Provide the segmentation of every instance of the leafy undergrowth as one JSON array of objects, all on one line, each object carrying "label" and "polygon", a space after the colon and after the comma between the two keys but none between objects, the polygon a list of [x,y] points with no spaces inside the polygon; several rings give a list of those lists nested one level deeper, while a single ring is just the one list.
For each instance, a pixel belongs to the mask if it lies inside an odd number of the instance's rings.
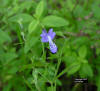
[{"label": "leafy undergrowth", "polygon": [[[45,0],[0,0],[0,91],[100,91],[100,0]],[[49,29],[53,29],[53,31],[56,35],[52,40],[50,36],[46,33],[47,34],[44,40],[48,39],[47,44],[41,41],[41,35],[44,28],[48,33]],[[84,78],[88,79],[88,83],[75,83],[74,81],[79,78]],[[55,45],[57,49],[55,54],[53,53]],[[51,47],[53,48],[51,52]]]}]

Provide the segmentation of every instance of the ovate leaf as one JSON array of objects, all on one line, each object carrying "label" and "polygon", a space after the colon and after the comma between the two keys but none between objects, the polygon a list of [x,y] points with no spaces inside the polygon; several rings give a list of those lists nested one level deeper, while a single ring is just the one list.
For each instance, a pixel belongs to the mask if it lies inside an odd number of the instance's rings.
[{"label": "ovate leaf", "polygon": [[29,25],[28,29],[29,33],[32,33],[38,26],[39,22],[38,21],[34,19]]},{"label": "ovate leaf", "polygon": [[81,64],[79,62],[75,62],[73,63],[68,67],[61,72],[57,77],[58,78],[63,75],[63,74],[68,73],[68,75],[71,75],[77,72],[80,68]]},{"label": "ovate leaf", "polygon": [[37,5],[36,10],[35,16],[38,18],[39,18],[44,14],[45,8],[45,2],[42,0],[41,0],[39,4]]},{"label": "ovate leaf", "polygon": [[24,50],[26,54],[31,48],[33,47],[31,46],[34,46],[38,40],[38,38],[33,36],[28,36],[26,41],[25,44]]},{"label": "ovate leaf", "polygon": [[5,32],[1,30],[0,31],[0,44],[4,43],[5,42],[11,42],[11,39],[9,35]]},{"label": "ovate leaf", "polygon": [[63,17],[53,16],[55,15],[51,15],[46,17],[45,17],[42,22],[43,24],[44,25],[50,27],[56,27],[67,26],[68,25],[68,21],[67,20],[62,18]]},{"label": "ovate leaf", "polygon": [[9,18],[9,20],[13,22],[17,22],[20,21],[24,23],[29,22],[33,20],[33,17],[30,15],[25,13],[21,13],[19,14],[18,14]]},{"label": "ovate leaf", "polygon": [[77,62],[75,62],[72,64],[67,68],[69,70],[67,71],[68,75],[70,75],[76,73],[80,68],[81,64]]},{"label": "ovate leaf", "polygon": [[79,50],[79,56],[83,58],[85,58],[87,54],[87,50],[86,46],[81,46]]},{"label": "ovate leaf", "polygon": [[34,1],[30,0],[32,1],[25,1],[22,3],[21,3],[19,8],[21,9],[19,10],[24,10],[25,9],[29,10],[33,5],[33,3],[35,7]]},{"label": "ovate leaf", "polygon": [[91,67],[88,63],[84,63],[81,68],[80,71],[80,76],[83,77],[93,77],[93,71]]}]

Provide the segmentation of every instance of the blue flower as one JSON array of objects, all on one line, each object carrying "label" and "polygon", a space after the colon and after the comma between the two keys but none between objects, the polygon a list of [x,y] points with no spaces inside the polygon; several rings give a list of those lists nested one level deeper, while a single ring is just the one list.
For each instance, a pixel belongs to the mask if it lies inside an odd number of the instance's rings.
[{"label": "blue flower", "polygon": [[40,34],[41,38],[41,41],[44,42],[49,42],[50,51],[53,53],[56,53],[57,52],[57,48],[56,44],[52,41],[54,38],[56,34],[55,33],[54,31],[53,33],[53,29],[49,29],[49,32],[47,34],[46,30],[43,30],[41,36]]}]

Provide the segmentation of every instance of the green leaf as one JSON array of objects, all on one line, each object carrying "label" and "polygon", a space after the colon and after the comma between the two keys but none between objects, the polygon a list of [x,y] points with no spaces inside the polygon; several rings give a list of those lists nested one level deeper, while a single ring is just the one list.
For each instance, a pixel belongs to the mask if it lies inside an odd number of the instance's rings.
[{"label": "green leaf", "polygon": [[29,10],[33,5],[33,3],[35,7],[34,1],[23,1],[25,2],[21,3],[19,8],[21,9],[19,10],[24,10],[25,9]]},{"label": "green leaf", "polygon": [[73,40],[72,43],[73,45],[78,44],[78,47],[80,44],[80,46],[84,44],[86,45],[90,43],[89,38],[85,36],[81,36],[83,37],[78,37],[74,38],[74,42]]},{"label": "green leaf", "polygon": [[74,15],[78,17],[82,17],[82,18],[86,16],[90,13],[89,9],[85,10],[83,6],[82,8],[82,5],[77,5],[75,9],[74,10]]},{"label": "green leaf", "polygon": [[72,11],[74,7],[74,2],[73,4],[72,0],[67,0],[67,7]]},{"label": "green leaf", "polygon": [[100,91],[100,80],[98,86],[97,91]]},{"label": "green leaf", "polygon": [[81,57],[77,57],[77,60],[82,63],[88,63],[88,60],[85,59]]},{"label": "green leaf", "polygon": [[15,66],[10,69],[8,71],[9,74],[14,74],[18,71],[18,67]]},{"label": "green leaf", "polygon": [[96,54],[99,55],[100,55],[100,48],[96,48]]},{"label": "green leaf", "polygon": [[83,58],[85,58],[87,54],[87,50],[86,46],[81,46],[79,50],[79,56]]},{"label": "green leaf", "polygon": [[47,91],[53,91],[54,88],[55,90],[55,87],[53,86],[49,87],[47,87]]},{"label": "green leaf", "polygon": [[58,32],[57,30],[56,35],[60,36],[64,36],[63,32],[59,31]]},{"label": "green leaf", "polygon": [[13,52],[9,52],[4,54],[4,59],[8,61],[10,61],[16,58],[18,56]]},{"label": "green leaf", "polygon": [[15,49],[10,49],[8,52],[4,53],[3,52],[1,56],[0,54],[0,58],[2,59],[2,63],[5,65],[9,63],[16,58],[17,58],[18,55],[15,53]]},{"label": "green leaf", "polygon": [[5,85],[2,91],[11,91],[12,84],[10,82],[6,85]]},{"label": "green leaf", "polygon": [[77,72],[80,68],[81,64],[79,62],[75,62],[73,63],[68,67],[61,72],[57,77],[58,78],[67,72],[69,76],[70,75],[71,75]]},{"label": "green leaf", "polygon": [[9,35],[5,32],[1,30],[0,31],[0,45],[4,43],[5,42],[11,42],[11,39]]},{"label": "green leaf", "polygon": [[[96,1],[98,2],[93,3],[92,8],[93,14],[94,12],[94,17],[98,19],[100,19],[100,12],[98,12],[100,9],[100,5],[99,7],[100,1]],[[95,7],[95,8],[94,9],[94,7]]]},{"label": "green leaf", "polygon": [[62,86],[62,84],[61,80],[57,79],[56,78],[56,82],[58,86]]},{"label": "green leaf", "polygon": [[77,72],[80,68],[81,64],[77,62],[74,62],[74,63],[70,65],[67,69],[68,69],[67,73],[69,74],[67,75],[71,75]]},{"label": "green leaf", "polygon": [[100,78],[99,73],[97,77],[96,75],[96,79],[97,91],[100,91]]},{"label": "green leaf", "polygon": [[35,30],[38,26],[39,22],[37,20],[33,20],[29,25],[28,29],[29,33],[29,34],[33,32],[34,30],[35,32]]},{"label": "green leaf", "polygon": [[36,6],[36,11],[35,15],[38,19],[39,18],[44,14],[45,5],[45,2],[42,0],[41,0],[37,7]]},{"label": "green leaf", "polygon": [[33,46],[37,43],[38,39],[39,38],[29,35],[25,43],[25,45],[24,50],[26,54],[32,47]]},{"label": "green leaf", "polygon": [[90,76],[88,77],[93,77],[93,71],[91,67],[88,63],[84,63],[81,68],[80,71],[80,75],[81,77],[85,77]]},{"label": "green leaf", "polygon": [[16,22],[18,22],[19,21],[24,23],[29,22],[33,20],[33,17],[31,15],[24,13],[19,13],[21,14],[16,14],[16,15],[9,18],[9,21]]},{"label": "green leaf", "polygon": [[56,27],[67,26],[68,25],[68,21],[64,19],[61,17],[56,16],[52,15],[45,17],[42,22],[43,24],[44,25],[50,27]]},{"label": "green leaf", "polygon": [[44,67],[48,65],[48,64],[45,63],[41,61],[37,61],[35,62],[33,63],[35,64],[31,64],[23,65],[20,70],[21,71],[28,69],[32,69],[34,67]]}]

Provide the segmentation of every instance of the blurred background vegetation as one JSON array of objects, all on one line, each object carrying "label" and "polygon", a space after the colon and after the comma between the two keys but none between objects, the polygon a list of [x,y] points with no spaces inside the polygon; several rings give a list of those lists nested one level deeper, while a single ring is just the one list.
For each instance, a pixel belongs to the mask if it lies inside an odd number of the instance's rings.
[{"label": "blurred background vegetation", "polygon": [[[0,0],[0,91],[100,91],[100,0]],[[58,48],[57,54],[53,54],[49,51],[49,47],[48,43],[41,43],[40,35],[44,27],[48,32],[48,29],[53,28],[54,32],[56,32],[56,37],[54,40]],[[76,83],[73,81],[77,78],[88,78],[88,83]]]}]

